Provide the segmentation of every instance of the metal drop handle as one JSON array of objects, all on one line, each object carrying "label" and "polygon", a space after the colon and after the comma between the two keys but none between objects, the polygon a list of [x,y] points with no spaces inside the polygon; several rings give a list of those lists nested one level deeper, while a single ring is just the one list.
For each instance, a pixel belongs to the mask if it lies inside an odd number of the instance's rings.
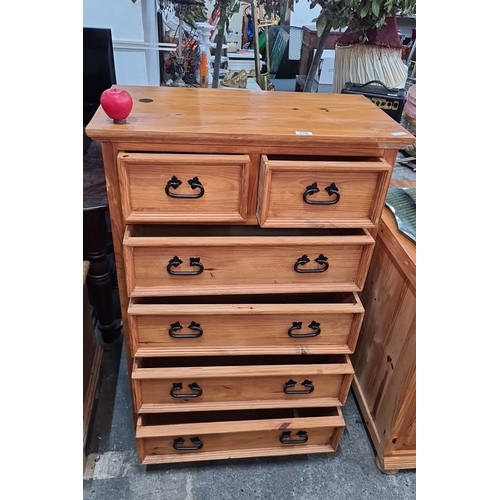
[{"label": "metal drop handle", "polygon": [[200,449],[203,447],[203,443],[198,437],[194,437],[189,440],[193,443],[193,446],[184,446],[185,440],[181,437],[174,439],[173,446],[173,448],[178,451],[195,451]]},{"label": "metal drop handle", "polygon": [[309,338],[318,336],[321,332],[320,324],[313,320],[308,326],[308,328],[311,328],[314,332],[298,334],[296,333],[291,333],[296,330],[300,330],[302,327],[302,322],[293,322],[291,327],[288,330],[288,335],[293,338]]},{"label": "metal drop handle", "polygon": [[197,193],[193,194],[177,194],[172,191],[172,189],[175,190],[183,183],[175,175],[167,182],[165,189],[166,195],[173,198],[184,199],[193,199],[200,198],[204,195],[205,191],[204,187],[197,177],[188,180],[188,184],[190,185],[193,190],[197,189],[201,190]]},{"label": "metal drop handle", "polygon": [[200,324],[193,321],[188,325],[189,329],[196,333],[185,333],[187,334],[175,333],[183,329],[182,325],[178,321],[172,324],[171,323],[168,333],[172,338],[197,338],[203,336],[203,330],[200,325]]},{"label": "metal drop handle", "polygon": [[189,393],[180,393],[183,387],[183,383],[173,383],[172,389],[170,390],[170,394],[173,398],[180,399],[191,399],[200,397],[203,393],[203,391],[196,382],[192,382],[194,383],[188,384],[189,389],[193,392]]},{"label": "metal drop handle", "polygon": [[291,379],[285,383],[283,387],[283,391],[285,394],[296,395],[300,395],[309,394],[314,391],[314,387],[312,381],[306,379],[300,384],[307,389],[299,390],[290,390],[298,383]]},{"label": "metal drop handle", "polygon": [[191,257],[189,265],[193,267],[199,268],[195,271],[174,271],[174,268],[178,268],[177,267],[184,262],[177,256],[174,256],[169,262],[166,268],[168,273],[172,275],[182,276],[193,275],[199,275],[204,271],[204,267],[199,257]]},{"label": "metal drop handle", "polygon": [[315,182],[307,187],[302,196],[303,200],[306,204],[317,205],[333,205],[337,203],[340,199],[340,194],[338,188],[335,183],[331,183],[329,186],[325,187],[325,190],[329,196],[333,196],[333,199],[322,201],[309,199],[308,196],[312,195],[320,191],[316,182]]},{"label": "metal drop handle", "polygon": [[296,436],[298,436],[298,439],[292,439],[291,434],[291,432],[286,431],[288,432],[283,432],[279,439],[282,444],[288,445],[303,444],[307,442],[308,441],[308,437],[307,432],[303,431],[296,432]]},{"label": "metal drop handle", "polygon": [[299,268],[299,266],[303,266],[311,261],[306,254],[299,257],[294,265],[294,270],[298,273],[320,273],[325,272],[329,266],[328,262],[328,258],[321,253],[314,261],[323,266],[322,268],[312,269],[307,269]]}]

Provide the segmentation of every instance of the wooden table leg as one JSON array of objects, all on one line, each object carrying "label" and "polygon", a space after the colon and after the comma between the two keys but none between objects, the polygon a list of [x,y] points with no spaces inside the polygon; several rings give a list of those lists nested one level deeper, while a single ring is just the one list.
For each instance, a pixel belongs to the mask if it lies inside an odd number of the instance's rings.
[{"label": "wooden table leg", "polygon": [[105,209],[83,210],[83,256],[90,264],[87,281],[89,297],[98,321],[97,326],[102,335],[103,342],[110,343],[117,339],[121,333],[121,318],[115,318],[115,309],[113,305],[113,289],[109,262],[106,254],[107,240]]}]

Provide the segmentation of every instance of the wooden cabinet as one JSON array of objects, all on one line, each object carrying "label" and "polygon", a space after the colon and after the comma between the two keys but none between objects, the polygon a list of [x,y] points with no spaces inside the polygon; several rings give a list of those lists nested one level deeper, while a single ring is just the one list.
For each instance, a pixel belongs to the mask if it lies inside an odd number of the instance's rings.
[{"label": "wooden cabinet", "polygon": [[356,373],[353,390],[363,415],[376,451],[377,463],[380,469],[388,473],[395,472],[400,469],[416,467],[416,245],[398,231],[394,217],[386,207],[382,216],[375,249],[362,298],[366,310],[363,324],[353,361]]},{"label": "wooden cabinet", "polygon": [[355,352],[364,310],[360,298],[372,256],[377,228],[398,148],[414,143],[414,137],[362,96],[297,94],[270,92],[237,93],[222,89],[124,87],[133,97],[134,107],[126,124],[115,124],[99,109],[87,128],[88,136],[102,142],[131,391],[133,402],[139,460],[144,464],[336,451],[345,425],[341,412],[354,376],[350,355]]}]

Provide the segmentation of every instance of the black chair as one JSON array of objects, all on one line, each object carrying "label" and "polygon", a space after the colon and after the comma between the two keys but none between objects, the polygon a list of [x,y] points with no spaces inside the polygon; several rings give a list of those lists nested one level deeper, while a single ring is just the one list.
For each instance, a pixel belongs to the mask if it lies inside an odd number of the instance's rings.
[{"label": "black chair", "polygon": [[[93,28],[83,27],[83,124],[84,128],[89,123],[99,106],[101,93],[116,83],[116,78],[111,29],[105,28]],[[84,130],[84,154],[90,143],[90,139],[86,135]]]},{"label": "black chair", "polygon": [[111,343],[120,337],[122,324],[117,295],[114,256],[109,225],[107,192],[100,144],[91,140],[85,133],[85,128],[99,107],[101,93],[116,83],[116,79],[111,30],[100,28],[83,28],[83,124],[84,128],[83,159],[83,258],[90,263],[87,279],[88,290],[93,314],[104,343]]}]

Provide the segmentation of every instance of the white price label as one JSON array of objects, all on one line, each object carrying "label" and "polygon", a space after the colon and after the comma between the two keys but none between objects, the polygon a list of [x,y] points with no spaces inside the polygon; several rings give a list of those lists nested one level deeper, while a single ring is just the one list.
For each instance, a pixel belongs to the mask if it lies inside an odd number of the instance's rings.
[{"label": "white price label", "polygon": [[395,136],[399,136],[406,135],[406,132],[393,132],[392,135]]},{"label": "white price label", "polygon": [[296,135],[311,136],[313,135],[313,133],[309,131],[295,131]]}]

